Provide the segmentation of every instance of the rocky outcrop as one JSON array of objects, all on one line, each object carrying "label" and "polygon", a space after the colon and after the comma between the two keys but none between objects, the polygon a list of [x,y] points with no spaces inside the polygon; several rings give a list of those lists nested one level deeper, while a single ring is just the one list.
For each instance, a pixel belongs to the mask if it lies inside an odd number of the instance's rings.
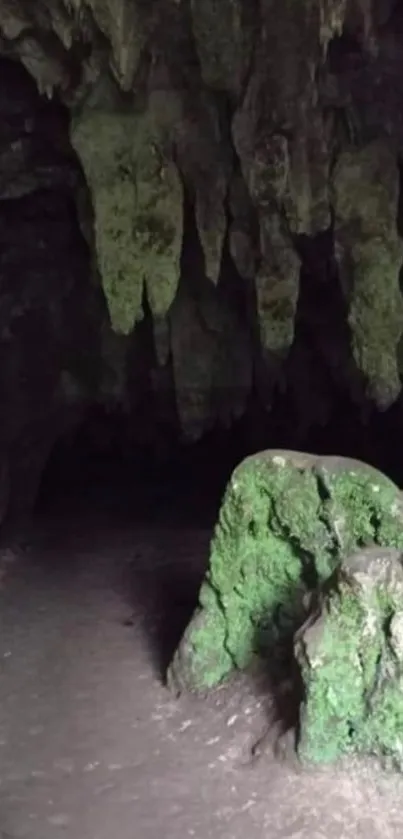
[{"label": "rocky outcrop", "polygon": [[318,593],[310,618],[298,633],[295,642],[295,654],[302,678],[304,696],[300,711],[298,753],[304,763],[329,763],[345,755],[364,754],[377,757],[386,765],[402,771],[403,740],[401,723],[403,711],[402,681],[403,677],[403,616],[402,611],[403,577],[402,555],[398,550],[370,548],[357,553],[346,559],[324,589]]},{"label": "rocky outcrop", "polygon": [[239,465],[233,474],[223,501],[211,546],[208,570],[199,594],[199,605],[176,652],[167,677],[175,689],[201,690],[215,686],[234,670],[247,667],[257,653],[272,658],[274,652],[290,639],[310,608],[310,594],[329,579],[340,564],[360,547],[373,544],[403,548],[403,502],[398,488],[382,474],[358,461],[283,451],[268,451],[252,456]]}]

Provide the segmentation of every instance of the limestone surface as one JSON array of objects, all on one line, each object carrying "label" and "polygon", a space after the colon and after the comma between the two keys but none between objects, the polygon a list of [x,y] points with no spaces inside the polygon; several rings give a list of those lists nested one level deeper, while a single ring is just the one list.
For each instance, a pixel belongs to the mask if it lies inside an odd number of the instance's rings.
[{"label": "limestone surface", "polygon": [[[341,395],[361,408],[368,399],[384,410],[400,395],[402,302],[399,281],[402,256],[398,173],[403,145],[402,29],[399,3],[346,0],[266,0],[261,4],[247,0],[194,0],[184,3],[167,0],[0,0],[0,56],[21,63],[35,80],[40,94],[64,103],[72,120],[66,128],[90,189],[83,208],[77,197],[77,211],[91,251],[93,275],[106,299],[113,328],[128,339],[118,376],[125,389],[125,366],[131,366],[130,337],[149,316],[154,343],[148,375],[157,401],[164,397],[157,382],[169,380],[181,435],[191,439],[247,411],[248,397],[253,398],[252,376],[233,382],[233,359],[241,356],[243,370],[257,364],[256,389],[269,414],[274,392],[285,376],[289,400],[299,389],[304,368],[303,405],[297,405],[296,438],[287,444],[305,449],[304,430],[315,426],[319,412],[324,423],[338,407]],[[177,332],[185,306],[191,309],[196,336],[193,343]],[[0,173],[16,190],[12,161],[20,146],[13,144]],[[206,314],[205,297],[214,297],[213,309],[226,309],[218,329]],[[334,326],[332,338],[322,323],[331,319]],[[318,313],[318,297],[323,293],[323,312]],[[337,310],[332,297],[344,296]],[[287,361],[297,354],[302,364]],[[325,256],[317,255],[326,240]]]},{"label": "limestone surface", "polygon": [[352,336],[352,349],[358,367],[365,375],[368,388],[376,402],[385,408],[389,407],[399,394],[401,386],[398,359],[398,347],[402,335],[403,305],[399,282],[403,252],[395,221],[398,212],[399,190],[398,169],[395,155],[387,143],[378,141],[370,144],[363,150],[341,154],[333,174],[333,205],[335,209],[335,243],[345,295],[349,308],[348,318]]},{"label": "limestone surface", "polygon": [[319,596],[313,614],[295,638],[295,655],[300,668],[304,689],[304,698],[300,711],[298,754],[305,763],[328,763],[347,754],[355,753],[376,756],[387,765],[403,770],[403,556],[397,549],[371,548],[362,550],[345,560]]},{"label": "limestone surface", "polygon": [[142,299],[146,289],[152,312],[156,319],[165,317],[175,296],[179,280],[183,227],[182,217],[183,191],[178,171],[172,161],[167,158],[164,148],[164,131],[151,111],[141,114],[122,109],[114,102],[108,110],[91,103],[79,110],[72,121],[71,135],[73,145],[79,156],[92,192],[95,215],[95,235],[99,266],[114,329],[119,333],[129,334],[137,321],[143,318]]},{"label": "limestone surface", "polygon": [[[55,429],[53,400],[82,405],[84,397],[129,406],[138,441],[152,437],[150,429],[169,425],[169,437],[190,441],[241,422],[259,437],[254,449],[276,444],[309,451],[333,428],[332,446],[366,460],[384,433],[367,429],[376,408],[384,410],[401,399],[403,310],[401,288],[403,205],[399,182],[403,144],[403,21],[401,3],[363,0],[267,0],[263,3],[243,0],[0,0],[0,194],[2,199],[0,289],[1,348],[0,401],[6,407],[0,431],[0,454],[15,462],[22,417],[23,462],[36,434],[28,427],[40,404],[45,425]],[[68,197],[68,223],[78,228],[65,247],[58,235],[34,233],[32,253],[11,219],[17,208],[20,219],[44,194]],[[46,232],[59,216],[43,204],[31,217],[42,215]],[[47,286],[42,259],[53,247],[54,279]],[[385,418],[385,429],[398,417],[397,413]],[[392,444],[391,469],[398,473]],[[9,483],[26,485],[24,477]]]},{"label": "limestone surface", "polygon": [[198,608],[185,632],[168,672],[169,682],[178,689],[202,690],[214,687],[234,670],[247,668],[257,653],[267,657],[293,634],[307,616],[309,594],[326,582],[345,559],[362,547],[376,545],[403,549],[403,505],[399,489],[380,472],[361,462],[337,457],[322,457],[294,452],[273,450],[260,453],[244,460],[234,471],[224,497],[211,546],[209,567],[200,591]]}]

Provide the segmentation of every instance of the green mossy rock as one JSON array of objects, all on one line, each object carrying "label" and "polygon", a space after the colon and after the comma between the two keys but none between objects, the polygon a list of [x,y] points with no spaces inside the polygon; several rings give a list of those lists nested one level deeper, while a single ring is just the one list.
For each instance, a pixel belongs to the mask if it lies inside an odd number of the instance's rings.
[{"label": "green mossy rock", "polygon": [[343,559],[362,547],[378,544],[403,549],[403,509],[399,489],[377,470],[357,461],[334,457],[319,457],[295,452],[267,451],[246,459],[235,470],[226,491],[211,546],[209,568],[201,588],[198,608],[185,633],[168,672],[168,683],[177,689],[204,690],[217,685],[235,669],[243,669],[251,662],[255,653],[268,653],[276,644],[289,638],[307,616],[307,594],[330,578]]},{"label": "green mossy rock", "polygon": [[304,700],[301,706],[298,751],[300,758],[309,763],[328,763],[347,754],[355,753],[376,756],[389,766],[403,770],[403,558],[398,550],[370,548],[357,553],[343,563],[319,597],[316,611],[297,635],[295,642],[295,655],[300,667],[304,688]]},{"label": "green mossy rock", "polygon": [[169,131],[163,121],[168,121],[161,107],[157,118],[153,107],[140,113],[120,108],[113,100],[113,88],[110,103],[104,106],[101,88],[100,104],[95,98],[74,115],[71,125],[71,142],[80,159],[91,191],[95,216],[94,224],[97,260],[113,326],[117,333],[127,335],[143,317],[142,301],[145,288],[153,316],[161,326],[175,297],[179,280],[183,230],[183,189],[178,170],[167,152]]}]

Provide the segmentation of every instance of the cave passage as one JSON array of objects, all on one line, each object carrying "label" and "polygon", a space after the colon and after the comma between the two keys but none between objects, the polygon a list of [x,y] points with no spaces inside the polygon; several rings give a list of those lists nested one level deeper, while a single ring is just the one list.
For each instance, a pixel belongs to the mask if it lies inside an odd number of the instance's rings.
[{"label": "cave passage", "polygon": [[149,445],[127,443],[133,419],[118,410],[110,412],[101,407],[90,410],[86,419],[76,430],[56,443],[45,468],[35,509],[37,515],[48,515],[55,509],[71,508],[76,503],[114,515],[124,517],[133,523],[182,518],[186,527],[186,515],[190,521],[213,522],[218,510],[221,498],[232,470],[244,454],[239,433],[225,431],[208,433],[199,443],[190,444],[168,441],[160,450],[153,440]]},{"label": "cave passage", "polygon": [[[334,805],[334,778],[326,781],[324,772],[304,775],[268,756],[254,771],[244,768],[250,748],[267,728],[267,685],[242,678],[235,691],[225,687],[201,702],[190,697],[173,698],[161,678],[195,606],[208,555],[210,537],[224,486],[235,463],[254,448],[244,424],[231,434],[211,435],[196,446],[173,450],[162,464],[147,450],[125,450],[124,418],[96,409],[68,440],[57,442],[48,461],[37,502],[30,551],[13,564],[5,564],[0,592],[1,626],[0,732],[2,795],[0,824],[10,836],[26,835],[35,839],[53,839],[57,836],[109,839],[118,829],[120,839],[132,839],[134,822],[137,834],[145,839],[198,835],[204,839],[213,823],[216,836],[261,837],[262,820],[280,809],[279,822],[289,824],[308,807],[323,824]],[[376,803],[377,775],[348,777],[349,790],[342,805],[349,823],[359,817],[356,802],[369,792]],[[334,451],[338,441],[324,433],[316,448]],[[230,834],[221,833],[223,807]],[[251,822],[250,801],[256,801],[255,820]],[[390,792],[390,807],[398,806]]]},{"label": "cave passage", "polygon": [[[289,405],[286,399],[282,406],[284,414],[277,410],[272,424],[254,408],[229,430],[215,430],[192,445],[170,440],[158,448],[152,439],[148,445],[133,443],[132,417],[120,409],[106,410],[104,406],[90,407],[83,422],[55,443],[45,468],[35,506],[29,535],[33,544],[45,545],[79,532],[91,552],[103,551],[110,541],[126,546],[129,572],[124,574],[123,595],[126,612],[122,620],[130,620],[131,611],[139,609],[148,627],[155,623],[149,639],[158,674],[163,677],[165,669],[197,603],[198,592],[208,561],[209,547],[224,491],[233,470],[244,457],[266,448],[300,449],[321,455],[334,454],[363,460],[382,470],[398,483],[401,479],[400,456],[393,433],[393,425],[399,423],[399,406],[384,414],[373,413],[372,421],[363,426],[357,415],[340,406],[326,428],[319,423],[297,446],[294,430],[287,414]],[[76,564],[70,565],[70,553],[64,548],[55,552],[62,580],[76,573]],[[167,550],[167,534],[174,547],[166,564],[154,558]],[[145,542],[151,558],[144,565],[137,547]],[[296,343],[304,336],[304,328],[297,325]],[[184,544],[190,563],[182,564]],[[112,569],[114,548],[110,548]]]},{"label": "cave passage", "polygon": [[56,442],[47,461],[35,506],[35,516],[51,515],[55,509],[66,512],[78,506],[136,523],[164,520],[197,522],[214,525],[223,493],[235,466],[244,458],[266,448],[297,449],[321,455],[331,454],[363,460],[384,472],[400,486],[403,482],[402,462],[397,434],[402,409],[399,403],[386,412],[373,411],[364,424],[355,410],[344,403],[336,404],[327,424],[310,427],[302,440],[297,440],[289,415],[289,405],[285,400],[274,412],[273,421],[255,406],[230,429],[216,429],[194,444],[168,440],[160,448],[152,441],[147,445],[128,443],[133,418],[118,410],[108,411],[103,407],[95,407],[89,410],[85,420],[73,431]]},{"label": "cave passage", "polygon": [[[344,776],[344,784],[322,772],[302,777],[270,758],[262,774],[245,771],[244,756],[267,724],[267,688],[241,681],[235,693],[223,688],[202,704],[192,697],[174,698],[163,684],[165,669],[195,608],[222,495],[234,467],[246,456],[269,447],[353,457],[369,462],[403,486],[402,397],[383,413],[350,386],[351,348],[347,311],[335,265],[332,230],[293,241],[301,266],[294,339],[286,359],[273,361],[273,383],[269,382],[270,407],[263,405],[261,382],[267,377],[257,336],[256,292],[237,271],[226,240],[217,285],[207,279],[195,208],[185,207],[181,275],[178,290],[175,328],[177,379],[171,345],[162,364],[156,362],[155,324],[146,294],[141,307],[145,317],[119,345],[113,332],[99,274],[94,268],[94,209],[84,171],[72,149],[68,107],[41,95],[20,61],[3,59],[0,68],[0,149],[3,166],[0,201],[0,525],[9,505],[11,512],[33,512],[21,552],[3,539],[0,550],[0,837],[108,839],[177,839],[181,837],[236,839],[296,833],[338,835],[341,815],[351,837],[361,826],[372,839],[382,836],[385,813],[401,812],[402,786],[380,793],[377,775]],[[219,373],[237,389],[242,372],[249,384],[242,417],[221,428],[217,415],[234,417],[237,400],[228,389],[228,415],[218,395],[219,410],[197,416],[204,430],[198,442],[184,444],[176,399],[194,370],[205,352],[208,376],[201,375],[202,403],[205,409],[216,370],[212,361],[210,334],[215,335]],[[196,187],[221,156],[208,134],[209,113],[217,99],[201,87],[193,35],[187,42],[193,62],[176,68],[181,87],[183,69],[190,72],[192,99],[200,98],[200,127],[194,113],[185,125],[197,127],[185,149],[200,135],[208,166],[200,173],[196,165]],[[238,241],[249,241],[249,198],[239,159],[233,188],[248,199],[237,219]],[[106,359],[118,349],[116,367],[124,380],[118,400],[101,399],[109,384]],[[75,74],[91,47],[86,37],[72,57]],[[362,821],[363,801],[381,829],[371,833]],[[144,49],[145,70],[160,68],[154,54]],[[83,20],[91,33],[96,21],[86,4]],[[190,11],[191,3],[177,29],[185,32]],[[182,16],[182,5],[172,5],[171,17]],[[231,146],[227,161],[231,168],[236,151]],[[248,278],[251,254],[243,253]],[[223,107],[227,138],[232,133]],[[54,45],[52,30],[42,41]]]}]

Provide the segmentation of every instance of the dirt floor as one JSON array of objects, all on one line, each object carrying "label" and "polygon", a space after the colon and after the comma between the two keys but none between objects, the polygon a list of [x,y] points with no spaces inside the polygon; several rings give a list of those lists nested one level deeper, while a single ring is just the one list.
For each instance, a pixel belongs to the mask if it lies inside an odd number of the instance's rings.
[{"label": "dirt floor", "polygon": [[16,559],[4,552],[1,559],[0,624],[0,836],[4,839],[163,839],[261,839],[391,839],[403,836],[403,778],[383,775],[370,765],[307,772],[273,757],[270,750],[255,764],[249,764],[250,748],[267,726],[268,700],[251,678],[244,678],[205,699],[173,698],[161,683],[160,672],[192,606],[206,560],[211,523],[190,514],[149,514],[130,521],[110,507],[79,502],[38,520],[31,551]]}]

